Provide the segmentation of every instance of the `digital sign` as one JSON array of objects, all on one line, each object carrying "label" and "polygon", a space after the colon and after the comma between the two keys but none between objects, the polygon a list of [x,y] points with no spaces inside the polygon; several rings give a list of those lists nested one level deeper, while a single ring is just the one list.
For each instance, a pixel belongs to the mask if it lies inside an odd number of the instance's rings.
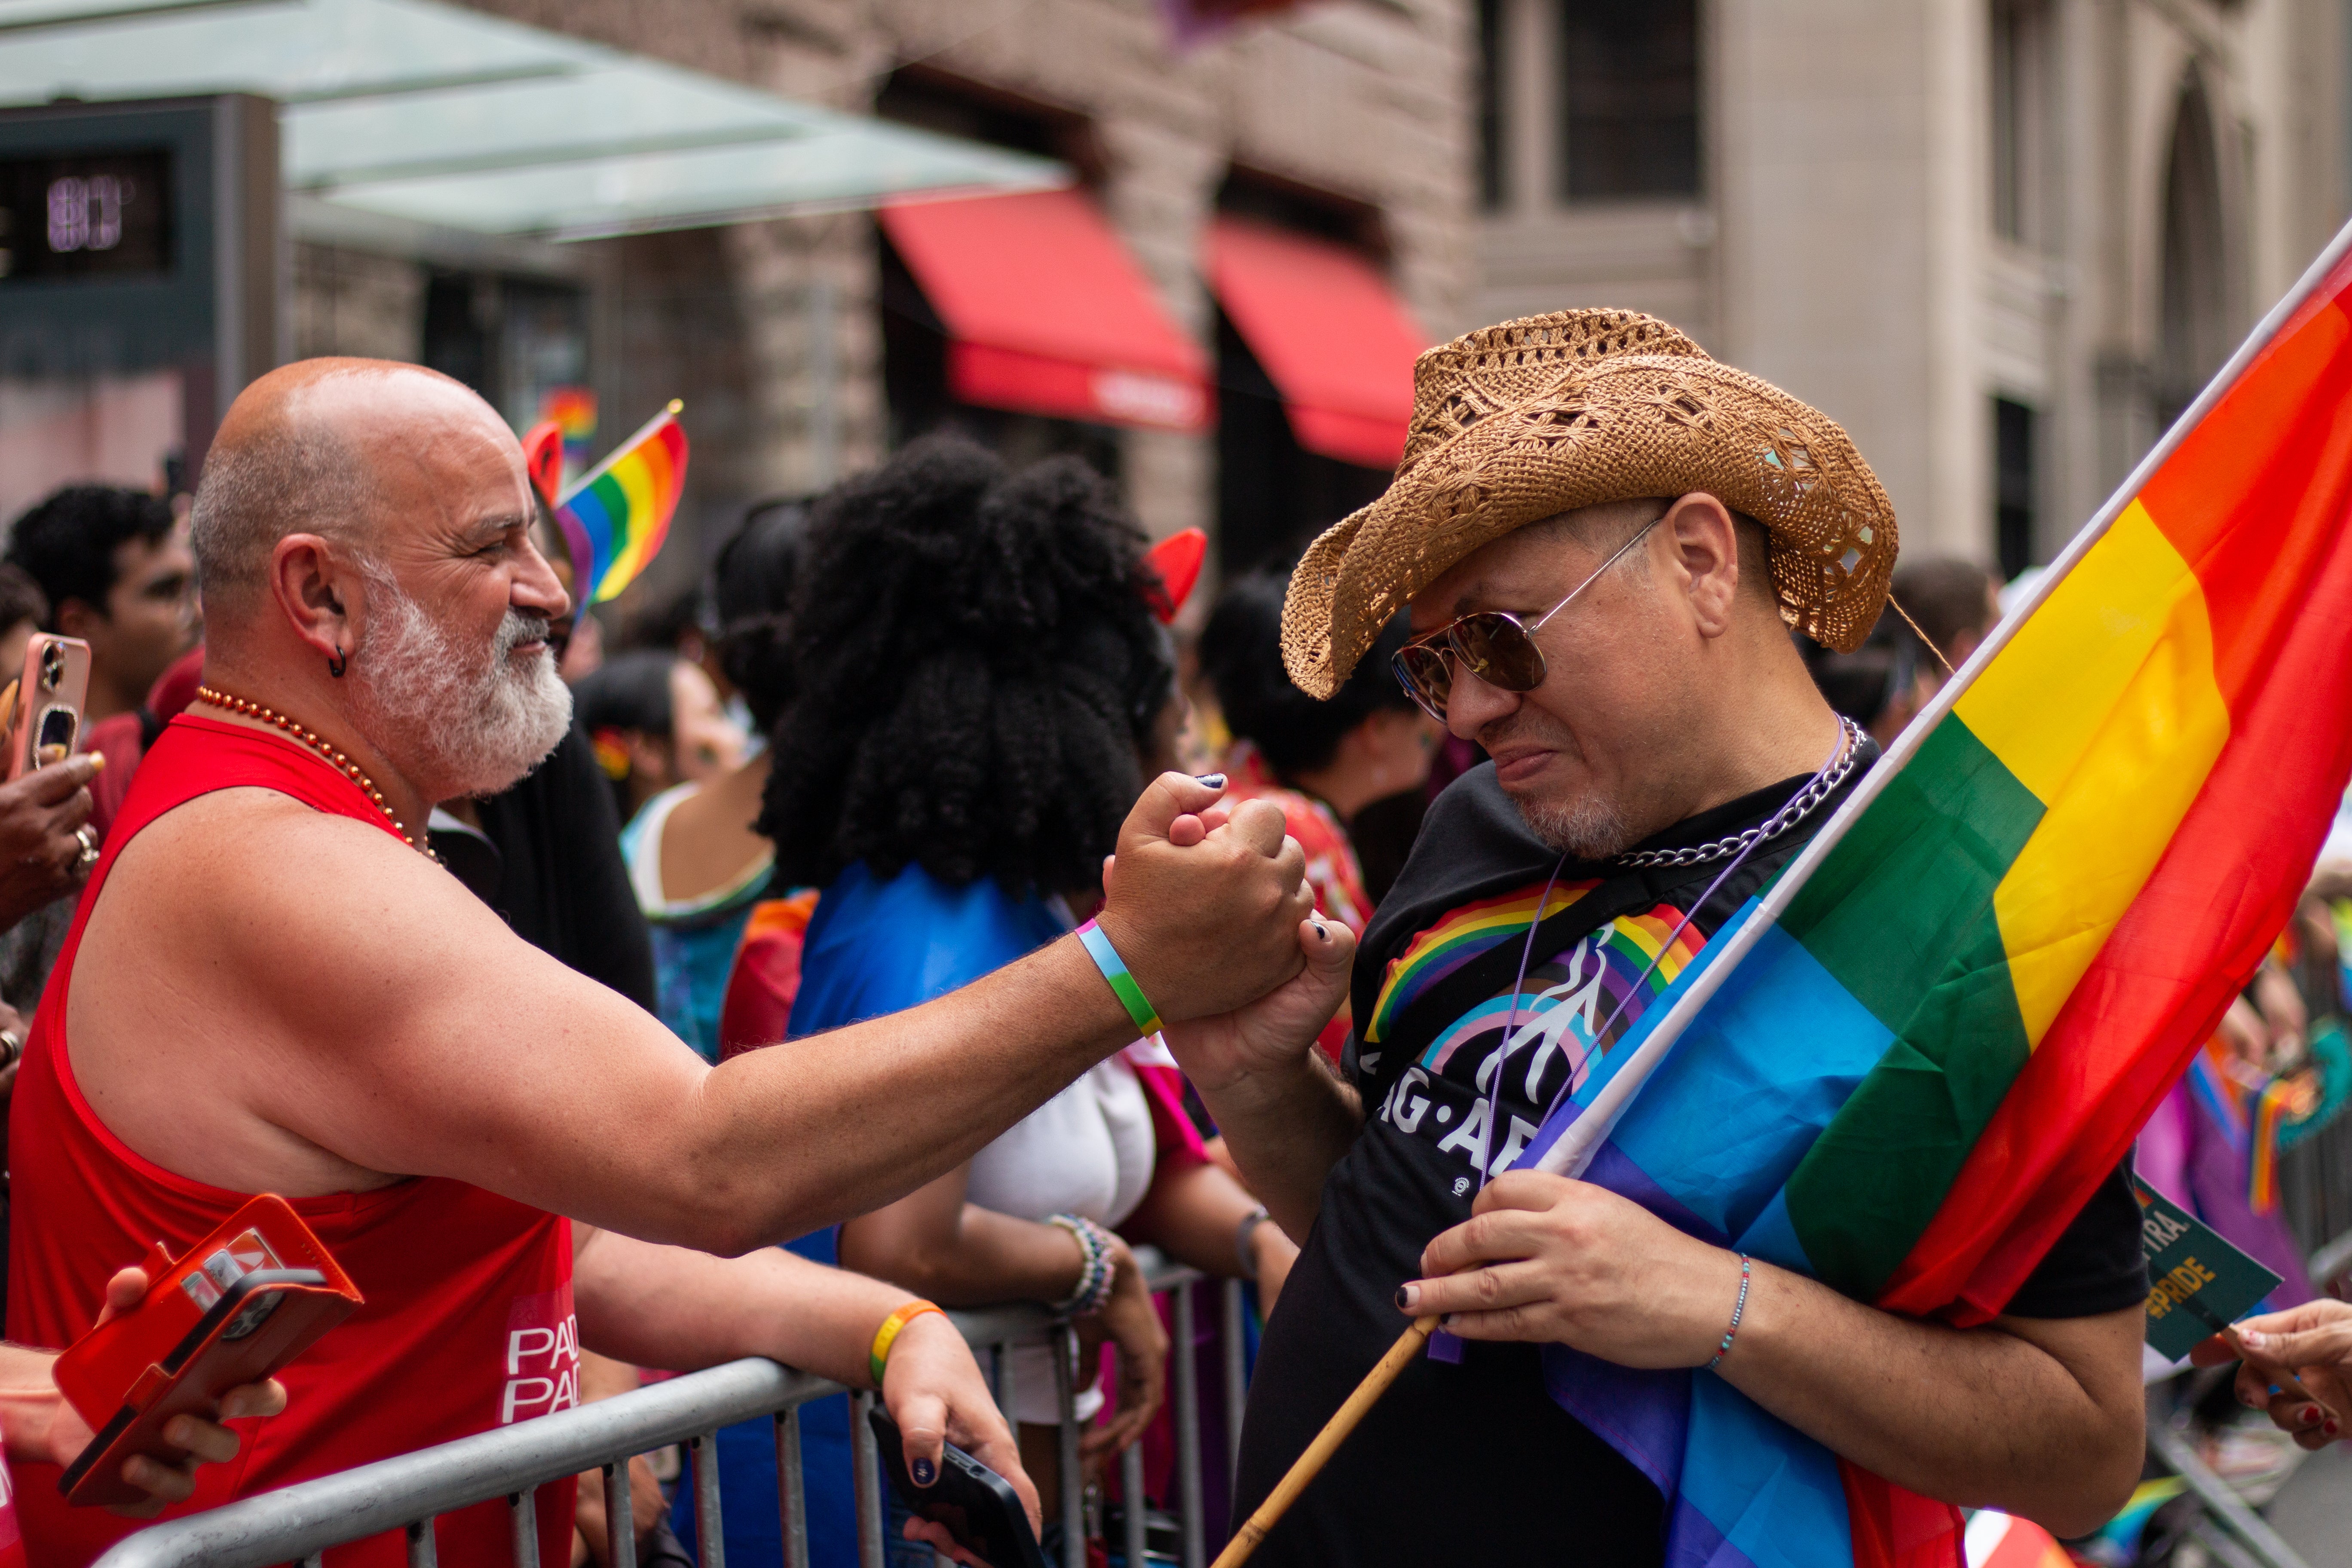
[{"label": "digital sign", "polygon": [[172,153],[166,149],[114,151],[0,158],[0,285],[18,280],[160,277],[171,271]]}]

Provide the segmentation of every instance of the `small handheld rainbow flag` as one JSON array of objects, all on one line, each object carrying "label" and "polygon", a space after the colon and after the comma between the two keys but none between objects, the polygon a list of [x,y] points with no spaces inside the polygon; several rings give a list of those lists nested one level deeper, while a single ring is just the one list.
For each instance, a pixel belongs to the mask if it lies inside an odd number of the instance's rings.
[{"label": "small handheld rainbow flag", "polygon": [[680,497],[688,458],[688,442],[677,418],[683,403],[675,400],[611,453],[558,500],[553,509],[573,561],[576,597],[585,604],[610,600],[637,576],[659,551]]}]

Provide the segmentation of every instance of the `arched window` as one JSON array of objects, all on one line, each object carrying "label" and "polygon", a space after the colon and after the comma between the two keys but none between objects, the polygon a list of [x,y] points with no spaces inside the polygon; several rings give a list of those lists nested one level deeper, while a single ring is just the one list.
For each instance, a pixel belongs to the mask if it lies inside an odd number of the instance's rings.
[{"label": "arched window", "polygon": [[2156,358],[2156,411],[2159,428],[2169,427],[2227,357],[2232,346],[2221,173],[2211,106],[2200,72],[2192,66],[2182,83],[2168,155],[2164,192],[2160,295],[2160,337]]}]

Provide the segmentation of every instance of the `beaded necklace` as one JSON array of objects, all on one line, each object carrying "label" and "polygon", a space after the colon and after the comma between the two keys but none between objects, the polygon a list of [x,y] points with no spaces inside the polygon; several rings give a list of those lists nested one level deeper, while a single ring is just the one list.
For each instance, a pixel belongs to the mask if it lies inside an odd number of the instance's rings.
[{"label": "beaded necklace", "polygon": [[363,791],[404,843],[438,865],[439,858],[429,844],[414,837],[393,811],[371,777],[357,764],[315,732],[267,707],[217,690],[207,686],[198,686],[198,700],[238,715],[268,722],[301,743],[346,775]]}]

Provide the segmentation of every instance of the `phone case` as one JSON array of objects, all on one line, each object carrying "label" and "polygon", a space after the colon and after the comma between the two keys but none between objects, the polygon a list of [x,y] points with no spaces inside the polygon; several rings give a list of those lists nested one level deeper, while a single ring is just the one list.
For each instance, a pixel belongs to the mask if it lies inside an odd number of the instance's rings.
[{"label": "phone case", "polygon": [[136,1452],[174,1464],[180,1452],[162,1439],[159,1429],[174,1415],[191,1411],[208,1417],[228,1388],[273,1376],[364,1301],[361,1292],[286,1201],[272,1194],[252,1198],[175,1264],[160,1242],[144,1264],[152,1277],[148,1293],[134,1310],[94,1328],[60,1356],[53,1373],[60,1392],[98,1435],[60,1479],[59,1489],[76,1506],[142,1501],[146,1495],[121,1479],[121,1464]]},{"label": "phone case", "polygon": [[1000,1475],[953,1445],[943,1445],[940,1479],[931,1488],[915,1488],[905,1464],[903,1438],[895,1422],[878,1403],[867,1412],[885,1473],[900,1501],[919,1518],[946,1526],[958,1542],[996,1568],[1047,1568],[1039,1545],[1016,1491]]},{"label": "phone case", "polygon": [[37,633],[28,639],[25,666],[17,685],[17,701],[10,727],[7,777],[12,781],[40,766],[43,746],[63,746],[59,757],[71,752],[78,741],[86,702],[91,657],[89,645],[80,639]]}]

